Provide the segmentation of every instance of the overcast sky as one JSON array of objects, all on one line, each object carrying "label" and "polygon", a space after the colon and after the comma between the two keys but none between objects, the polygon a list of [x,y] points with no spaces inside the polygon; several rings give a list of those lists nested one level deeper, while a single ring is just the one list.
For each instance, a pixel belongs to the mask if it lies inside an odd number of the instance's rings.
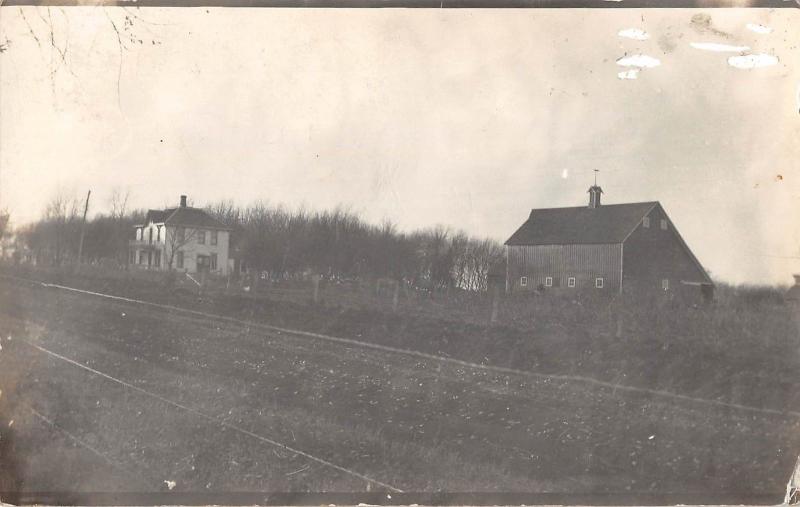
[{"label": "overcast sky", "polygon": [[525,220],[531,208],[584,205],[595,168],[607,203],[659,200],[713,278],[736,283],[789,283],[800,267],[800,79],[798,52],[800,17],[797,10],[715,10],[381,10],[34,8],[2,7],[0,15],[0,155],[0,203],[18,224],[35,219],[55,191],[77,196],[93,191],[92,212],[105,211],[113,188],[130,189],[132,207],[175,206],[183,193],[197,205],[228,197],[242,204],[257,200],[322,209],[344,204],[370,220],[392,219],[404,230],[443,224],[503,241]]}]

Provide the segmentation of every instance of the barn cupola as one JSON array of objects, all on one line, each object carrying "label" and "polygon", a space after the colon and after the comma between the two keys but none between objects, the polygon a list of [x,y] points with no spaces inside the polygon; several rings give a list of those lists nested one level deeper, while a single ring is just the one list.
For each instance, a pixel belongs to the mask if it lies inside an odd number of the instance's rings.
[{"label": "barn cupola", "polygon": [[187,207],[187,196],[185,195],[181,195],[180,198],[180,207],[184,208]]},{"label": "barn cupola", "polygon": [[591,186],[588,191],[589,195],[589,208],[593,208],[592,209],[600,207],[601,203],[601,195],[603,192],[600,186],[596,185]]}]

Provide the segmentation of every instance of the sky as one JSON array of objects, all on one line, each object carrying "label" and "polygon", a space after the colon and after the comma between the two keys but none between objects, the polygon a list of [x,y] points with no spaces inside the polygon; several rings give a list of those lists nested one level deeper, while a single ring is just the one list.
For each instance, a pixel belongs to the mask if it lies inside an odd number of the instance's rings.
[{"label": "sky", "polygon": [[55,193],[81,198],[92,189],[91,213],[107,212],[113,190],[129,191],[131,208],[174,207],[183,193],[197,206],[227,198],[243,205],[256,201],[324,210],[341,204],[375,223],[388,218],[405,231],[441,224],[479,236],[505,241],[536,207],[584,206],[596,168],[604,203],[660,201],[683,237],[714,279],[731,283],[788,284],[800,269],[800,22],[798,9],[558,9],[546,10],[121,8],[117,7],[1,7],[0,20],[0,208],[8,208],[16,225],[35,220]]}]

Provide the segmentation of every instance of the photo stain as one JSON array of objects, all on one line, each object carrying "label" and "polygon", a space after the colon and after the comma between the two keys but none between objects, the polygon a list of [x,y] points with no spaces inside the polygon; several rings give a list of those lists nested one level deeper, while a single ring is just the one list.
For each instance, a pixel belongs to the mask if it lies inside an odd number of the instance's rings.
[{"label": "photo stain", "polygon": [[703,34],[708,33],[722,37],[729,38],[730,34],[726,32],[719,30],[713,26],[713,24],[711,16],[705,13],[699,13],[692,16],[690,23],[690,26],[698,32]]}]

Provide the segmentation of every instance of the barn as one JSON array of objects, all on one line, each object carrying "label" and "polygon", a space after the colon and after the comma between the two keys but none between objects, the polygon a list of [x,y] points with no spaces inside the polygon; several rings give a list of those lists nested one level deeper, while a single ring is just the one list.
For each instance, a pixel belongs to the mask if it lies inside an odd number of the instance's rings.
[{"label": "barn", "polygon": [[506,242],[506,292],[513,293],[539,291],[615,293],[645,291],[661,291],[669,293],[700,294],[706,298],[712,298],[714,285],[707,273],[685,242],[659,202],[649,202],[601,205],[602,188],[594,184],[589,190],[589,206],[557,208],[533,209],[527,220]]}]

